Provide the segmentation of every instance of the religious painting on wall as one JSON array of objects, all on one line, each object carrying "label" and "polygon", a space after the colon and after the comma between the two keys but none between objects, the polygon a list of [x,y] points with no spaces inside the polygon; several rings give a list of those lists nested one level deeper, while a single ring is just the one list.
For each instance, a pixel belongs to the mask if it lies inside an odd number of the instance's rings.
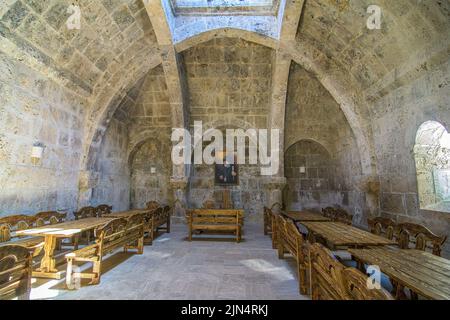
[{"label": "religious painting on wall", "polygon": [[239,184],[239,176],[238,171],[237,158],[234,153],[227,153],[222,152],[216,155],[223,158],[223,164],[215,164],[215,185],[227,186],[227,185],[231,186]]}]

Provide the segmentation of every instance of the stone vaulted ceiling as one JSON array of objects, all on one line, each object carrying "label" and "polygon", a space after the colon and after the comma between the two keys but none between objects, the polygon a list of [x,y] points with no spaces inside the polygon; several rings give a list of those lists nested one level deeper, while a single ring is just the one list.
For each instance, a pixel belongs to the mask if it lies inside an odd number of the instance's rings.
[{"label": "stone vaulted ceiling", "polygon": [[[448,58],[450,50],[450,2],[446,0],[379,0],[375,1],[309,0],[302,1],[280,0],[281,19],[277,19],[279,36],[268,29],[258,29],[263,25],[253,24],[253,30],[234,24],[232,18],[219,16],[214,18],[221,23],[210,25],[201,31],[213,29],[190,38],[193,24],[175,25],[188,31],[188,38],[175,39],[170,19],[161,14],[168,9],[157,0],[80,0],[76,1],[54,0],[2,0],[0,7],[0,47],[2,51],[66,85],[89,102],[85,134],[85,160],[89,149],[100,144],[102,133],[127,91],[152,68],[163,62],[172,111],[184,106],[186,99],[186,80],[183,74],[183,64],[177,52],[214,38],[230,35],[269,46],[276,50],[272,98],[273,114],[283,114],[290,60],[292,59],[314,74],[340,105],[355,134],[369,167],[373,155],[370,150],[371,129],[367,121],[375,110],[371,107],[376,100],[410,80],[416,78]],[[368,17],[367,6],[376,3],[382,10],[382,30],[370,30],[365,26]],[[67,7],[72,4],[81,6],[82,30],[68,30],[64,24],[68,18]],[[145,7],[144,3],[165,7],[157,14]],[[171,119],[177,123],[189,123],[186,119]],[[280,126],[276,118],[271,117],[272,126]],[[189,16],[185,22],[199,20],[194,16]],[[253,20],[246,18],[250,26]]]}]

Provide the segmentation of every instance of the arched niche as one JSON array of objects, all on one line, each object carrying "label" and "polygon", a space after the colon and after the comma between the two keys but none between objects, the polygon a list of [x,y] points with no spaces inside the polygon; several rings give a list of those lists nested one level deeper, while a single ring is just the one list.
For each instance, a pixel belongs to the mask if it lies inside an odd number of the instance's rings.
[{"label": "arched niche", "polygon": [[434,121],[425,121],[419,128],[416,135],[414,150],[420,207],[422,209],[450,212],[450,135],[446,129],[441,123]]},{"label": "arched niche", "polygon": [[321,143],[308,139],[304,139],[293,144],[286,150],[284,162],[285,168],[285,174],[287,181],[287,185],[284,190],[283,199],[287,209],[296,210],[311,208],[318,208],[330,202],[330,191],[334,189],[334,177],[335,165],[330,153]]}]

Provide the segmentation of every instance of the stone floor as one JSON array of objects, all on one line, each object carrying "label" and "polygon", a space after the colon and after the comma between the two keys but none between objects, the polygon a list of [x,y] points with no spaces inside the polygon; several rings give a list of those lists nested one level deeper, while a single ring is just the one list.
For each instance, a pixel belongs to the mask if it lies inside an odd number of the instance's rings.
[{"label": "stone floor", "polygon": [[193,299],[197,300],[216,299],[309,299],[298,294],[298,286],[294,260],[288,257],[284,260],[279,260],[275,251],[271,247],[270,237],[262,235],[262,225],[246,224],[244,234],[245,241],[241,243],[218,241],[199,241],[189,242],[185,240],[187,229],[185,225],[174,225],[170,234],[161,235],[152,246],[146,246],[143,255],[126,254],[121,252],[114,254],[105,261],[101,284],[93,286],[85,284],[77,291],[70,291],[66,289],[64,281],[34,280],[31,299]]}]

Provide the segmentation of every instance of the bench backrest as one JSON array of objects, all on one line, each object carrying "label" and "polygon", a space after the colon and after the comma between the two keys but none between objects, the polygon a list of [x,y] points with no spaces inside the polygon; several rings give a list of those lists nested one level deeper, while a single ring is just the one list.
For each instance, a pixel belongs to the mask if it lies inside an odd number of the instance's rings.
[{"label": "bench backrest", "polygon": [[394,233],[397,227],[395,221],[389,218],[380,217],[376,217],[372,219],[368,219],[368,223],[369,227],[371,233],[382,236],[390,240],[394,240]]},{"label": "bench backrest", "polygon": [[26,215],[15,215],[11,216],[0,218],[0,242],[6,242],[11,240],[12,236],[11,232],[32,228],[35,221],[35,217]]},{"label": "bench backrest", "polygon": [[315,300],[343,300],[346,296],[342,289],[342,272],[345,266],[335,259],[330,251],[319,243],[313,243],[310,247],[312,294],[312,298]]},{"label": "bench backrest", "polygon": [[100,205],[95,208],[96,212],[96,216],[99,217],[103,217],[101,216],[106,215],[112,212],[112,206],[105,204],[101,204],[103,205]]},{"label": "bench backrest", "polygon": [[414,248],[418,250],[427,251],[427,250],[431,251],[434,255],[441,256],[441,253],[443,245],[447,239],[447,236],[439,236],[435,234],[426,227],[422,225],[411,223],[402,223],[397,226],[399,236],[398,234],[399,239],[398,240],[399,244],[402,249]]},{"label": "bench backrest", "polygon": [[280,231],[280,239],[283,243],[283,247],[287,249],[296,259],[302,259],[303,257],[302,251],[303,245],[303,238],[295,224],[291,219],[287,219],[280,215],[279,216],[279,222],[280,226],[278,227]]},{"label": "bench backrest", "polygon": [[7,245],[0,247],[0,300],[11,299],[17,297],[29,299],[29,297],[31,286],[32,260],[31,252],[24,247],[15,245]]},{"label": "bench backrest", "polygon": [[103,255],[121,246],[125,245],[131,238],[136,239],[143,236],[144,230],[144,213],[137,213],[127,218],[119,218],[113,220],[101,227],[97,228],[95,232],[96,238],[96,243],[99,244],[99,248],[102,255]]},{"label": "bench backrest", "polygon": [[354,268],[345,268],[342,272],[343,287],[348,299],[353,300],[393,300],[392,295],[382,288],[378,289],[374,288],[370,290],[367,285],[367,280],[368,276],[364,274],[360,271]]},{"label": "bench backrest", "polygon": [[146,204],[148,209],[155,209],[161,206],[160,205],[157,201],[151,201]]},{"label": "bench backrest", "polygon": [[235,210],[213,209],[197,209],[188,211],[188,216],[191,222],[197,224],[241,224],[242,214],[240,210]]},{"label": "bench backrest", "polygon": [[106,252],[114,246],[114,243],[120,241],[124,236],[126,232],[128,221],[124,218],[119,218],[111,221],[95,230],[96,242],[99,246],[100,251],[102,254]]},{"label": "bench backrest", "polygon": [[352,215],[345,210],[340,208],[336,208],[335,210],[334,221],[343,223],[348,225],[352,225],[353,217],[353,215]]},{"label": "bench backrest", "polygon": [[67,213],[61,213],[54,211],[48,211],[46,212],[42,212],[38,213],[34,216],[36,220],[35,219],[35,223],[36,227],[40,227],[49,224],[51,225],[63,222],[65,219],[67,215]]},{"label": "bench backrest", "polygon": [[81,208],[79,211],[74,212],[75,219],[78,220],[87,218],[96,217],[96,213],[97,213],[95,208],[91,206]]}]

